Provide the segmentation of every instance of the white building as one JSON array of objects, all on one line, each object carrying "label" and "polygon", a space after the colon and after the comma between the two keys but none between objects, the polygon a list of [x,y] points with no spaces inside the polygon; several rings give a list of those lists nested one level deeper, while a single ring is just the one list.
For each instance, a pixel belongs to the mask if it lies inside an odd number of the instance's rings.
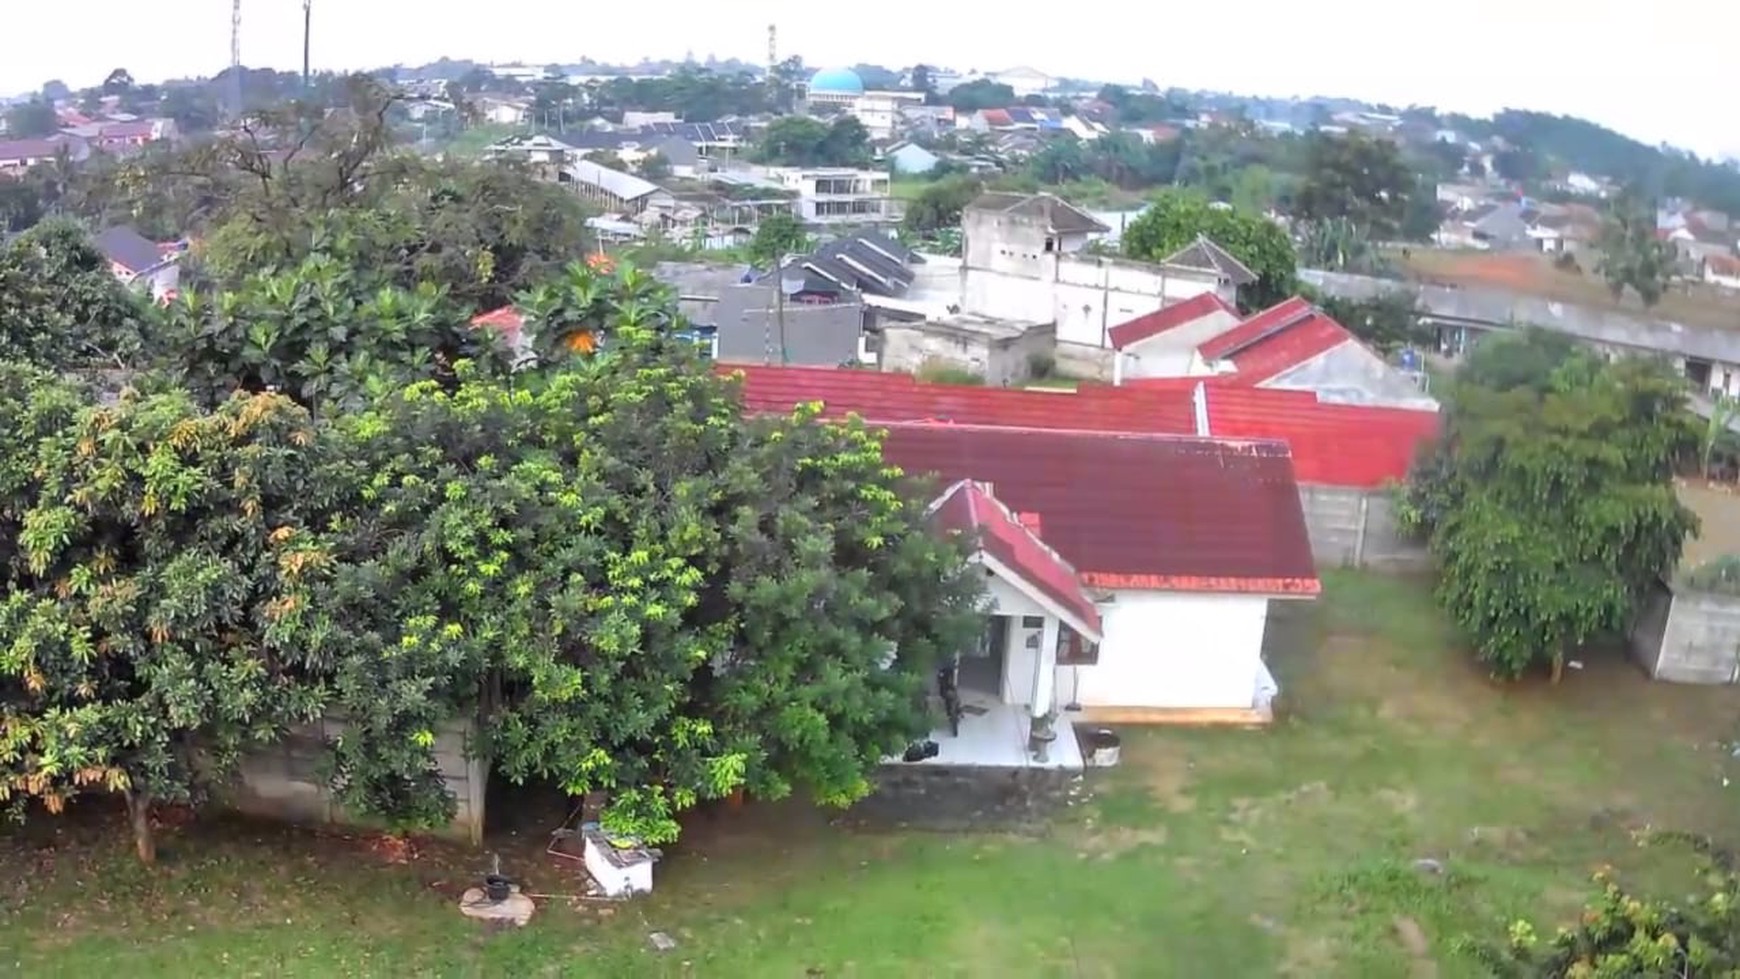
[{"label": "white building", "polygon": [[923,105],[925,93],[907,90],[868,91],[856,73],[848,69],[825,69],[815,73],[807,84],[805,101],[811,112],[819,109],[842,112],[858,119],[874,139],[890,139],[898,132],[902,111],[905,107]]},{"label": "white building", "polygon": [[845,168],[768,167],[765,174],[782,189],[798,193],[797,210],[800,220],[813,224],[871,225],[891,223],[897,219],[891,194],[891,178],[886,172]]},{"label": "white building", "polygon": [[1084,211],[1055,196],[984,193],[963,214],[962,308],[965,312],[1006,319],[1055,322],[1057,342],[1098,349],[1110,349],[1109,328],[1205,292],[1213,292],[1229,303],[1236,302],[1238,288],[1256,278],[1235,260],[1218,268],[1208,267],[1193,247],[1161,264],[1082,254],[1092,238],[1109,232],[1108,227]]},{"label": "white building", "polygon": [[[1069,721],[1136,722],[1183,718],[1207,722],[1262,723],[1278,688],[1262,657],[1270,601],[1313,598],[1319,586],[1288,450],[1284,444],[931,423],[889,425],[885,456],[908,472],[936,474],[948,488],[932,505],[932,523],[939,532],[974,534],[990,597],[986,634],[976,648],[961,651],[956,683],[963,701],[983,712],[959,719],[961,733],[937,732],[940,764],[1069,764]],[[987,741],[984,730],[1000,732],[1001,741]],[[1059,478],[1074,468],[1083,478]]]}]

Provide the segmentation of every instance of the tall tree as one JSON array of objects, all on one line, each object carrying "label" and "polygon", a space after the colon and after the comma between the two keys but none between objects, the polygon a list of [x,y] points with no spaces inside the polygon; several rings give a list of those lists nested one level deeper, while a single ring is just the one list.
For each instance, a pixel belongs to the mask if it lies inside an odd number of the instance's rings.
[{"label": "tall tree", "polygon": [[1187,190],[1166,190],[1155,195],[1149,208],[1125,229],[1121,240],[1126,254],[1139,260],[1160,261],[1190,244],[1200,235],[1206,235],[1241,261],[1258,276],[1258,281],[1241,291],[1240,303],[1252,307],[1264,307],[1289,297],[1296,287],[1297,257],[1285,231],[1264,216],[1216,206],[1204,196]]},{"label": "tall tree", "polygon": [[1670,246],[1657,238],[1654,209],[1650,202],[1635,192],[1627,192],[1615,200],[1605,218],[1598,245],[1601,253],[1598,268],[1616,301],[1629,289],[1636,293],[1646,308],[1654,306],[1665,293],[1673,270],[1673,254]]},{"label": "tall tree", "polygon": [[1465,379],[1455,388],[1441,441],[1410,478],[1406,522],[1424,531],[1440,568],[1438,595],[1443,606],[1472,638],[1479,656],[1495,675],[1514,677],[1545,663],[1557,679],[1567,653],[1595,636],[1622,631],[1647,588],[1671,573],[1698,518],[1678,501],[1672,481],[1675,462],[1690,457],[1698,439],[1684,409],[1683,385],[1658,365],[1634,358],[1610,364],[1581,349],[1558,362],[1533,350],[1538,341],[1526,336],[1494,338],[1482,344],[1485,358],[1539,363],[1551,371],[1543,377],[1511,377],[1504,388]]},{"label": "tall tree", "polygon": [[1394,238],[1399,230],[1416,182],[1393,142],[1356,134],[1333,136],[1317,133],[1308,138],[1304,178],[1293,200],[1294,217],[1307,222],[1347,220],[1372,237]]},{"label": "tall tree", "polygon": [[300,517],[323,500],[307,451],[316,439],[308,416],[281,395],[243,396],[207,414],[180,393],[126,397],[111,407],[89,407],[50,378],[0,367],[0,410],[9,415],[0,478],[8,494],[4,531],[6,594],[0,610],[0,797],[20,806],[32,798],[56,812],[76,793],[118,793],[125,798],[138,857],[147,864],[155,858],[151,810],[156,802],[195,799],[207,777],[223,777],[245,747],[275,738],[286,724],[314,718],[322,705],[319,687],[303,680],[306,661],[275,624],[292,602],[290,582],[324,558],[304,545]]},{"label": "tall tree", "polygon": [[749,256],[752,263],[761,268],[770,268],[789,255],[805,251],[809,243],[809,237],[796,217],[788,212],[782,211],[763,218],[759,223],[748,247]]},{"label": "tall tree", "polygon": [[6,113],[7,131],[9,138],[18,139],[38,138],[51,135],[57,132],[60,126],[58,117],[52,103],[42,99],[32,99],[13,105]]},{"label": "tall tree", "polygon": [[953,546],[926,533],[922,505],[883,462],[874,434],[858,427],[824,426],[807,417],[742,422],[734,385],[706,370],[688,345],[617,315],[596,353],[533,369],[530,383],[474,378],[450,393],[416,384],[337,422],[351,447],[342,482],[358,487],[351,519],[331,537],[337,561],[303,604],[297,627],[313,656],[348,665],[335,682],[337,701],[354,721],[339,756],[348,803],[363,811],[438,817],[449,803],[427,776],[430,725],[454,713],[482,713],[496,771],[509,780],[548,780],[574,795],[602,789],[613,796],[603,820],[611,833],[656,842],[674,838],[680,810],[741,788],[771,799],[802,790],[822,802],[845,803],[863,794],[873,766],[928,727],[922,690],[938,656],[973,634],[978,584]]},{"label": "tall tree", "polygon": [[138,366],[142,345],[144,311],[139,299],[118,283],[111,272],[108,260],[95,248],[81,227],[61,219],[41,223],[0,249],[0,360],[23,362],[60,370],[83,368],[117,369]]}]

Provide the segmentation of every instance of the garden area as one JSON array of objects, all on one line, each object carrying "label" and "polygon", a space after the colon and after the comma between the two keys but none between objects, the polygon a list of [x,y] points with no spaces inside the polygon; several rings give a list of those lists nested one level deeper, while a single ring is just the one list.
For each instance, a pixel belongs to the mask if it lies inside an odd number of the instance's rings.
[{"label": "garden area", "polygon": [[[851,828],[796,802],[696,811],[658,869],[655,895],[625,905],[574,901],[574,872],[542,853],[552,822],[496,806],[497,825],[482,851],[422,841],[407,846],[224,820],[162,826],[158,867],[138,865],[120,817],[79,802],[64,820],[37,820],[4,839],[0,868],[14,884],[0,899],[0,968],[28,975],[233,976],[1205,976],[1486,976],[1475,944],[1502,941],[1510,919],[1529,917],[1543,934],[1577,915],[1603,863],[1638,892],[1679,896],[1688,886],[1699,840],[1740,841],[1730,742],[1736,737],[1736,690],[1650,684],[1616,653],[1587,652],[1558,684],[1490,682],[1445,625],[1425,581],[1332,572],[1319,603],[1283,607],[1270,629],[1270,659],[1285,691],[1281,719],[1270,730],[1127,730],[1120,767],[1089,773],[1090,794],[1043,837],[921,834]],[[459,895],[489,869],[491,853],[533,894],[549,894],[526,929],[491,932],[458,915]],[[676,941],[666,952],[648,945],[653,931]]]}]

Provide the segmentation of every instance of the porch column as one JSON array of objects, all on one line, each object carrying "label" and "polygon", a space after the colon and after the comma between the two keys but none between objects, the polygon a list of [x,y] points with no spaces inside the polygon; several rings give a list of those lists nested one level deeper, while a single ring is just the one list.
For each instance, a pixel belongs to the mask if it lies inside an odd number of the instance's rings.
[{"label": "porch column", "polygon": [[1035,673],[1033,679],[1031,706],[1031,717],[1042,717],[1051,711],[1053,705],[1056,668],[1056,660],[1061,624],[1057,618],[1047,615],[1044,619],[1040,648],[1035,658]]}]

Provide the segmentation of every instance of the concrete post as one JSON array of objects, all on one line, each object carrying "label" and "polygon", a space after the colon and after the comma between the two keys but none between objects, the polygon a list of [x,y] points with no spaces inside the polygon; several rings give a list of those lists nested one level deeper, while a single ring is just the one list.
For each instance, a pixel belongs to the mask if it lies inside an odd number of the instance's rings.
[{"label": "concrete post", "polygon": [[1034,718],[1045,716],[1053,709],[1057,651],[1061,623],[1057,618],[1047,615],[1044,619],[1040,648],[1035,659],[1035,674],[1033,680],[1033,691],[1030,712]]}]

